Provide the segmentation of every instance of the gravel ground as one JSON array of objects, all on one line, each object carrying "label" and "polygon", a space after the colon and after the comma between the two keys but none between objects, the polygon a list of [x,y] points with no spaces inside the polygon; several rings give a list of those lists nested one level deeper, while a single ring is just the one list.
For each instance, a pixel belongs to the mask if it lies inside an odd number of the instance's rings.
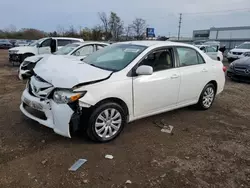
[{"label": "gravel ground", "polygon": [[[98,188],[115,187],[169,187],[173,188],[188,187],[193,188],[220,187],[227,188],[250,187],[250,85],[234,82],[227,80],[224,92],[218,96],[212,108],[207,111],[198,111],[191,107],[181,109],[137,121],[126,126],[123,132],[116,140],[106,144],[96,144],[85,138],[77,137],[69,139],[54,134],[52,130],[24,117],[19,110],[21,93],[26,85],[17,79],[17,67],[10,66],[7,59],[7,51],[1,50],[0,56],[0,186],[5,188],[28,187],[42,188],[49,187],[93,187]],[[163,119],[167,124],[174,126],[173,134],[162,133],[155,122]],[[84,158],[88,160],[84,165],[75,172],[71,172],[67,169],[79,158]],[[114,156],[113,160],[105,159],[106,153]],[[126,180],[131,180],[132,184],[125,184]]]}]

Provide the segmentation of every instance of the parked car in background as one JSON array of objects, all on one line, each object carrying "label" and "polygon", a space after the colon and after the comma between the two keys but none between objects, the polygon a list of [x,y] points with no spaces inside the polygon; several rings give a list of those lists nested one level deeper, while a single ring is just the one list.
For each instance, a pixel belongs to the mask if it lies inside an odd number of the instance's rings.
[{"label": "parked car in background", "polygon": [[86,57],[83,62],[70,59],[63,56],[52,56],[44,63],[38,63],[34,69],[35,75],[31,77],[22,95],[22,101],[20,107],[23,114],[41,124],[53,129],[56,133],[70,138],[73,132],[80,129],[84,129],[89,137],[95,141],[104,142],[109,141],[117,137],[123,129],[126,123],[142,118],[190,105],[196,104],[200,109],[207,110],[212,106],[216,95],[222,92],[225,84],[225,68],[221,62],[213,60],[203,53],[197,48],[191,45],[164,41],[132,41],[113,44]]},{"label": "parked car in background", "polygon": [[230,64],[229,69],[227,71],[227,76],[233,80],[239,81],[243,81],[248,82],[250,83],[250,57],[246,57],[236,60]]},{"label": "parked car in background", "polygon": [[17,40],[14,45],[16,46],[14,47],[28,46],[29,44],[29,43],[23,40]]},{"label": "parked car in background", "polygon": [[210,57],[215,60],[222,61],[223,61],[223,56],[222,52],[218,50],[218,46],[216,47],[208,45],[196,45],[196,47],[197,47],[205,53]]},{"label": "parked car in background", "polygon": [[228,52],[227,57],[228,61],[232,62],[233,61],[240,58],[244,57],[246,55],[242,55],[245,54],[243,53],[250,52],[250,42],[245,42],[241,44],[242,45],[237,46],[233,49]]},{"label": "parked car in background", "polygon": [[76,42],[83,42],[83,39],[74,38],[62,37],[51,37],[47,38],[43,38],[36,41],[28,46],[22,46],[9,49],[9,61],[13,62],[17,62],[21,63],[27,57],[28,57],[41,54],[48,54],[56,52],[59,48],[68,44]]},{"label": "parked car in background", "polygon": [[13,45],[7,40],[0,40],[0,49],[9,49],[13,47]]},{"label": "parked car in background", "polygon": [[[109,45],[108,43],[98,42],[91,41],[89,42],[80,42],[69,44],[65,46],[64,46],[54,53],[52,54],[55,55],[62,55],[71,57],[78,60],[82,60],[87,56],[92,53],[105,47]],[[28,78],[32,75],[32,71],[36,64],[42,59],[46,57],[47,59],[50,55],[51,57],[51,54],[41,54],[43,55],[39,55],[28,57],[22,62],[19,68],[19,79],[23,80]]]}]

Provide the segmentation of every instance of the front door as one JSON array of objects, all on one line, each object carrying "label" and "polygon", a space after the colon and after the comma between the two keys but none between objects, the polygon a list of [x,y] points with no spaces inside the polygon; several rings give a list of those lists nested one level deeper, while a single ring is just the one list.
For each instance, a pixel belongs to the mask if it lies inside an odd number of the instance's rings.
[{"label": "front door", "polygon": [[45,39],[40,45],[38,49],[38,54],[50,54],[51,52],[51,39]]},{"label": "front door", "polygon": [[179,90],[180,82],[180,75],[179,70],[175,66],[175,60],[173,50],[172,48],[166,48],[151,52],[146,59],[142,61],[139,66],[144,65],[153,66],[153,75],[141,75],[133,77],[133,84],[134,112],[134,116],[138,118],[144,116],[162,111],[175,107],[177,102]]},{"label": "front door", "polygon": [[181,78],[180,90],[179,95],[178,102],[178,106],[183,106],[196,102],[205,86],[210,80],[210,74],[211,70],[209,65],[205,63],[205,62],[201,55],[194,49],[186,47],[177,47],[177,56],[179,60],[179,67]]}]

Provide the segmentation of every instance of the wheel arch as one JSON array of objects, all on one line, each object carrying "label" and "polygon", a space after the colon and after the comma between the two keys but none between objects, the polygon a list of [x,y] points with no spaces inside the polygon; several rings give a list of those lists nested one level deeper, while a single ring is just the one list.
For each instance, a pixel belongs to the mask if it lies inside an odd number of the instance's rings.
[{"label": "wheel arch", "polygon": [[217,93],[218,84],[217,83],[215,80],[211,80],[211,81],[206,84],[206,85],[209,84],[213,84],[215,88],[215,93]]},{"label": "wheel arch", "polygon": [[114,102],[120,105],[123,109],[127,117],[129,116],[129,110],[127,105],[122,99],[115,97],[111,97],[103,99],[101,101],[97,102],[94,106],[94,108],[108,102]]}]

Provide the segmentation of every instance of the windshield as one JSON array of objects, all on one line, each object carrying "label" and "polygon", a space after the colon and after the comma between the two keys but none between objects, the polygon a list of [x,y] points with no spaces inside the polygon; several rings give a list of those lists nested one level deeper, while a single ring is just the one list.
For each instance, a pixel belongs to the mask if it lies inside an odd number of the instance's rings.
[{"label": "windshield", "polygon": [[28,46],[36,46],[36,45],[41,43],[44,39],[45,38],[43,38],[38,40],[36,41],[35,41]]},{"label": "windshield", "polygon": [[244,43],[242,44],[235,48],[240,49],[250,49],[250,43]]},{"label": "windshield", "polygon": [[57,55],[67,55],[68,54],[75,49],[81,45],[77,44],[76,44],[72,43],[74,44],[69,44],[60,48],[60,49],[53,54]]},{"label": "windshield", "polygon": [[130,44],[114,44],[112,45],[104,48],[98,51],[93,53],[84,59],[84,62],[96,67],[107,70],[116,71],[122,70],[124,68],[129,64],[142,52],[147,48],[146,46],[142,46]]}]

